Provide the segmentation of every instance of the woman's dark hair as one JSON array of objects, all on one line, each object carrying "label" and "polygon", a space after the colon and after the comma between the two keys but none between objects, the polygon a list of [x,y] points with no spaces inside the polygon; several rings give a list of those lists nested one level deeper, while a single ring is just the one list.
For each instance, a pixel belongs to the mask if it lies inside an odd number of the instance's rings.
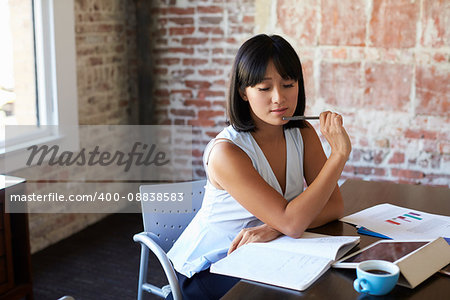
[{"label": "woman's dark hair", "polygon": [[[297,54],[291,45],[283,38],[277,35],[271,35],[261,34],[253,37],[245,42],[239,49],[234,62],[231,77],[227,105],[228,124],[231,124],[236,131],[253,131],[256,129],[250,113],[250,107],[248,101],[244,101],[240,95],[239,90],[244,91],[246,87],[255,85],[262,82],[265,76],[267,66],[270,60],[272,60],[276,69],[282,78],[292,80],[298,81],[298,97],[296,109],[293,115],[300,116],[304,114],[305,106],[305,96],[304,85],[301,62]],[[283,128],[290,128],[297,127],[302,128],[306,127],[305,121],[289,121]]]}]

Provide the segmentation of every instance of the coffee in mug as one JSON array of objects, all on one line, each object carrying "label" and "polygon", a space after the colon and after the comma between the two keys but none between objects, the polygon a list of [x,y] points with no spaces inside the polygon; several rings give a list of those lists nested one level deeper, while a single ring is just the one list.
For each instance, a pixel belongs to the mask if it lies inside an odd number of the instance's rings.
[{"label": "coffee in mug", "polygon": [[369,270],[365,271],[372,274],[385,275],[390,274],[389,272],[382,270],[374,269]]},{"label": "coffee in mug", "polygon": [[357,278],[354,282],[354,287],[357,292],[370,294],[371,295],[384,295],[390,292],[395,286],[398,280],[400,272],[399,267],[393,263],[381,260],[370,260],[359,263],[356,270]]}]

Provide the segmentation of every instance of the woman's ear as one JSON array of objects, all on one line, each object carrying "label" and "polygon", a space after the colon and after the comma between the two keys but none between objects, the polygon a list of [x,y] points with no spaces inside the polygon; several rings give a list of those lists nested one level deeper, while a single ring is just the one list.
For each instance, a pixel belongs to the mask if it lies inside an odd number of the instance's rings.
[{"label": "woman's ear", "polygon": [[239,89],[239,93],[241,97],[244,101],[248,101],[248,99],[244,90]]}]

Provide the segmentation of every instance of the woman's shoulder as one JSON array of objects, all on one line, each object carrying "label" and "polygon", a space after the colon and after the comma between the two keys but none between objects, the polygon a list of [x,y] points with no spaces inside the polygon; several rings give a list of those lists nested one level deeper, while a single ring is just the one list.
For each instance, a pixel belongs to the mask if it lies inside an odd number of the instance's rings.
[{"label": "woman's shoulder", "polygon": [[217,177],[223,176],[228,177],[227,174],[241,172],[246,168],[253,165],[252,160],[245,149],[237,144],[235,139],[232,140],[223,135],[218,135],[208,146],[204,154],[203,163],[204,161],[204,167],[210,181],[214,187],[222,190],[224,188],[217,182]]},{"label": "woman's shoulder", "polygon": [[[215,148],[219,148],[227,154],[234,154],[242,152],[243,149],[245,153],[251,142],[250,137],[250,133],[246,132],[242,132],[235,130],[231,125],[224,128],[210,143],[211,149],[213,145]],[[217,144],[221,144],[219,147],[215,146]],[[235,151],[239,149],[242,151]],[[225,141],[227,143],[221,143]]]},{"label": "woman's shoulder", "polygon": [[243,154],[247,154],[249,150],[249,140],[248,133],[244,132],[240,132],[236,130],[231,126],[226,127],[214,138],[209,142],[205,149],[204,156],[204,163],[207,164],[210,160],[210,156],[214,151],[214,159],[218,159],[221,160],[226,157],[233,157],[237,155],[240,156]]},{"label": "woman's shoulder", "polygon": [[304,140],[305,139],[315,138],[317,137],[317,133],[315,129],[309,122],[305,121],[307,127],[299,128],[298,129]]},{"label": "woman's shoulder", "polygon": [[225,127],[216,137],[215,139],[226,138],[224,139],[236,140],[248,137],[248,132],[237,131],[232,125],[228,125],[230,126]]}]

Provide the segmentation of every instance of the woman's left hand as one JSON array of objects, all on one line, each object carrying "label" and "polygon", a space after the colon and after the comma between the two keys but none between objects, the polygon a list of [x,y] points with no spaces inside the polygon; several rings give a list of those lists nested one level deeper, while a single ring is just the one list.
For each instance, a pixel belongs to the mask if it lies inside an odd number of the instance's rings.
[{"label": "woman's left hand", "polygon": [[243,228],[232,242],[228,251],[228,255],[241,246],[248,243],[257,242],[268,242],[283,234],[265,224],[262,225],[248,228]]}]

